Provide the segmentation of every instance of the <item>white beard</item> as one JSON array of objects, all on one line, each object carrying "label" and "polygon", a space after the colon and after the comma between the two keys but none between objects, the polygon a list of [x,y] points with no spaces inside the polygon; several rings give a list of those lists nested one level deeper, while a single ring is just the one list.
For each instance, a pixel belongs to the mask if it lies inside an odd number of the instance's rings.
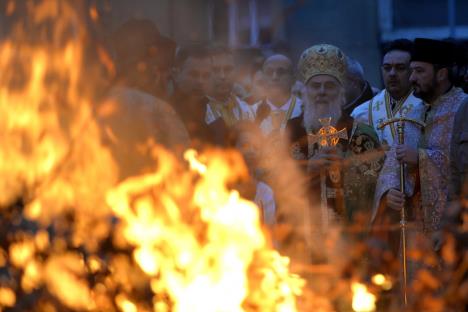
[{"label": "white beard", "polygon": [[332,117],[331,125],[335,127],[342,114],[342,108],[345,103],[345,99],[344,92],[341,93],[334,102],[332,102],[327,105],[322,104],[316,105],[312,99],[306,94],[303,99],[304,103],[304,118],[303,120],[305,128],[308,132],[311,131],[315,132],[321,128],[322,126],[319,120],[321,118],[325,118]]}]

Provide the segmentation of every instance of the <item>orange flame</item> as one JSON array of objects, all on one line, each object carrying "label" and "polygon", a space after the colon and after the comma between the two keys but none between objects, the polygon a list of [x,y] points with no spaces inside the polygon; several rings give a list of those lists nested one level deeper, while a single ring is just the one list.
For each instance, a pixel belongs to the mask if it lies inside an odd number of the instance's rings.
[{"label": "orange flame", "polygon": [[[125,221],[124,235],[127,242],[135,247],[134,258],[144,272],[153,277],[151,284],[154,293],[168,293],[174,301],[174,311],[216,311],[224,309],[236,311],[241,311],[246,301],[252,300],[261,306],[276,307],[273,311],[295,311],[295,297],[300,294],[302,282],[299,278],[289,275],[287,268],[290,263],[268,248],[259,224],[258,208],[252,203],[241,198],[237,191],[229,191],[226,187],[226,181],[232,180],[232,172],[221,154],[202,155],[198,159],[196,152],[192,150],[186,152],[185,157],[189,162],[192,171],[183,174],[181,178],[174,176],[176,161],[171,155],[161,150],[157,150],[158,162],[161,166],[156,173],[126,180],[115,189],[108,193],[107,201],[118,217]],[[260,289],[249,289],[249,268],[254,258],[263,256],[262,267],[257,269],[261,275]],[[180,197],[186,196],[185,192],[192,193],[192,202],[185,206],[179,206]],[[197,220],[195,224],[189,223],[188,216]],[[237,159],[240,155],[226,155]],[[200,158],[206,159],[206,163],[201,163]],[[193,187],[192,180],[198,180]],[[172,181],[171,185],[165,182]]]},{"label": "orange flame", "polygon": [[372,293],[368,292],[367,287],[360,283],[354,282],[352,285],[353,296],[352,305],[353,310],[357,312],[370,312],[375,311],[376,307],[375,305],[376,297]]},{"label": "orange flame", "polygon": [[13,307],[16,301],[16,296],[14,292],[11,289],[7,288],[0,288],[0,307]]}]

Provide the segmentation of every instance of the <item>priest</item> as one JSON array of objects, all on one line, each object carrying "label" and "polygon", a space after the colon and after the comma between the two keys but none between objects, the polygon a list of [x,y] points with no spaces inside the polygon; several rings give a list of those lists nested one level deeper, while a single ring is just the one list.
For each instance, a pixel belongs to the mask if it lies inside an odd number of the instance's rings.
[{"label": "priest", "polygon": [[352,222],[358,213],[370,213],[375,184],[381,165],[381,153],[376,151],[380,148],[378,137],[371,126],[360,123],[355,123],[352,117],[345,113],[342,109],[346,100],[345,94],[346,72],[347,67],[345,54],[337,47],[327,44],[319,44],[311,47],[303,52],[300,58],[298,67],[299,75],[305,86],[304,103],[304,113],[288,122],[288,128],[291,139],[291,153],[294,158],[307,163],[307,174],[310,179],[310,190],[312,205],[321,207],[322,224],[325,229],[327,224],[337,219],[346,222]]},{"label": "priest", "polygon": [[[361,122],[371,125],[377,133],[381,144],[388,147],[392,145],[396,139],[397,133],[396,124],[391,124],[386,127],[380,127],[382,123],[395,117],[406,117],[419,120],[423,117],[424,106],[421,100],[413,95],[412,87],[409,80],[411,72],[410,69],[410,62],[413,49],[413,44],[410,40],[404,39],[399,39],[389,43],[385,49],[381,68],[381,72],[385,88],[371,99],[355,108],[351,115],[356,119]],[[414,127],[412,124],[407,126]]]},{"label": "priest", "polygon": [[[375,203],[371,220],[374,232],[382,237],[387,238],[395,254],[399,251],[400,231],[389,232],[379,231],[382,225],[398,227],[400,220],[400,211],[404,206],[407,213],[407,226],[408,248],[413,248],[417,238],[418,248],[426,244],[429,249],[437,250],[440,246],[439,233],[441,226],[441,218],[447,206],[447,199],[449,191],[450,163],[450,144],[453,131],[454,119],[457,111],[462,103],[468,101],[468,96],[459,88],[452,86],[452,70],[454,63],[454,46],[448,42],[426,39],[415,39],[415,50],[410,65],[412,72],[410,78],[414,91],[414,95],[423,100],[427,108],[423,119],[425,126],[416,145],[408,144],[396,144],[388,154],[377,185]],[[403,163],[411,178],[405,181],[404,193],[400,192],[400,178],[394,169]],[[419,266],[415,264],[410,267],[409,275],[411,280],[414,270]],[[421,245],[421,241],[426,243]]]}]

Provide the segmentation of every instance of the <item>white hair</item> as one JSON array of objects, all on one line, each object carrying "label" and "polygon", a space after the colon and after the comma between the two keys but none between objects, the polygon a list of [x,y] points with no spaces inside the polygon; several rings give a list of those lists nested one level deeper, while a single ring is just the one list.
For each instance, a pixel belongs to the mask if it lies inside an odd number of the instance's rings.
[{"label": "white hair", "polygon": [[322,126],[318,119],[323,118],[332,117],[331,125],[335,126],[342,115],[342,106],[346,103],[345,90],[341,85],[338,92],[339,93],[334,101],[327,104],[316,104],[312,98],[309,95],[306,87],[306,93],[303,99],[304,103],[304,125],[307,132],[315,132],[319,130]]},{"label": "white hair", "polygon": [[347,74],[355,79],[364,80],[365,80],[365,76],[364,69],[361,63],[355,59],[351,58],[352,57],[347,57]]}]

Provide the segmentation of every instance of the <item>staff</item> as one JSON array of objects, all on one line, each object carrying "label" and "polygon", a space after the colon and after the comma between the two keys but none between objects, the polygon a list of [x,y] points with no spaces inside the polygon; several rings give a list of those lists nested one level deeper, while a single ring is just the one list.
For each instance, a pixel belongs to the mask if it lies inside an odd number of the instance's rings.
[{"label": "staff", "polygon": [[[404,204],[400,212],[400,221],[402,253],[402,259],[403,281],[403,288],[404,304],[407,305],[407,267],[406,244],[406,213]],[[417,120],[412,119],[404,117],[397,118],[393,118],[381,123],[377,128],[382,129],[386,126],[397,122],[398,143],[401,145],[404,144],[404,121],[409,122],[417,124],[421,127],[425,127],[425,124]],[[400,192],[404,194],[405,190],[405,164],[402,162],[400,162]]]}]

